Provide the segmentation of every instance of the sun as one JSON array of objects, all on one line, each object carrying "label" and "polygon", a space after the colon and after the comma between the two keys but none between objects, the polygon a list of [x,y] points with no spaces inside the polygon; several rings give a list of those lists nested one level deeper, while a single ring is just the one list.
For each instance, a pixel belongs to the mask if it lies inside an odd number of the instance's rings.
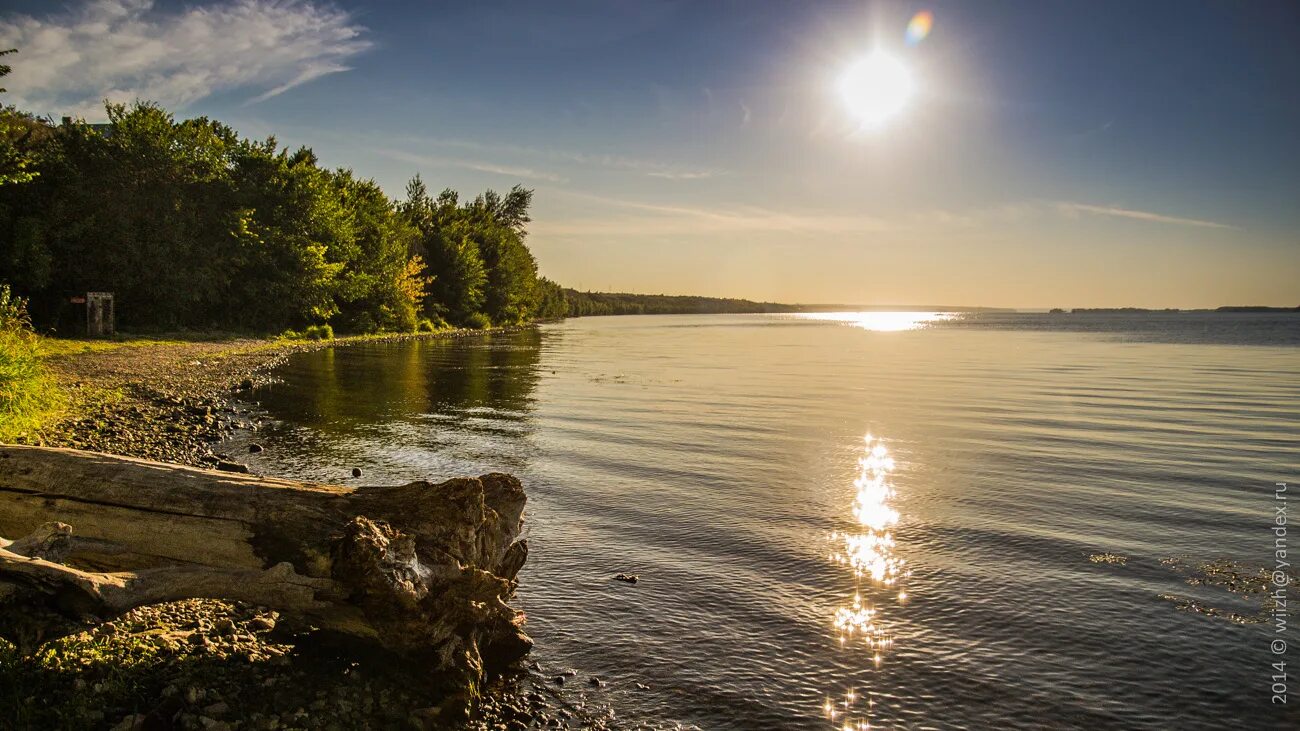
[{"label": "sun", "polygon": [[878,126],[900,111],[906,104],[912,93],[912,78],[906,67],[897,58],[880,52],[876,52],[855,62],[845,70],[839,81],[839,90],[846,107],[866,126]]}]

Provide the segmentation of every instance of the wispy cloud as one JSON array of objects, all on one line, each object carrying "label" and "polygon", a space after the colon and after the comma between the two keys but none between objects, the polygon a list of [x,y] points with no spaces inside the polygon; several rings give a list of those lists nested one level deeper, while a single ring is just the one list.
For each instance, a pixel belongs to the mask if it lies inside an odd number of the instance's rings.
[{"label": "wispy cloud", "polygon": [[321,77],[350,69],[346,61],[372,46],[346,11],[304,0],[227,0],[204,6],[159,7],[153,0],[87,0],[71,8],[44,16],[10,14],[0,17],[0,47],[17,47],[21,52],[11,60],[13,71],[7,85],[16,104],[40,113],[102,116],[102,100],[129,101],[137,98],[157,101],[169,107],[181,107],[219,92],[249,90],[249,103],[260,102]]},{"label": "wispy cloud", "polygon": [[404,140],[410,144],[425,147],[435,147],[470,150],[487,155],[529,158],[553,163],[574,164],[585,167],[627,171],[653,177],[671,180],[691,180],[711,178],[726,175],[725,171],[713,168],[691,167],[613,154],[585,153],[553,148],[543,148],[503,143],[484,143],[470,140],[420,137]]},{"label": "wispy cloud", "polygon": [[942,227],[952,229],[971,229],[994,226],[999,227],[1018,224],[1042,215],[1044,211],[1044,205],[1031,202],[1013,202],[983,207],[953,210],[947,209],[931,209],[915,212],[907,216],[907,222],[917,228],[934,227]]},{"label": "wispy cloud", "polygon": [[653,171],[646,173],[647,176],[673,180],[690,180],[705,179],[714,177],[716,173],[709,171],[684,171],[680,172],[666,171]]},{"label": "wispy cloud", "polygon": [[556,174],[524,167],[501,165],[485,162],[457,160],[451,164],[471,169],[506,176],[554,182],[566,182],[565,178]]},{"label": "wispy cloud", "polygon": [[454,167],[496,174],[509,177],[560,183],[567,180],[561,176],[552,173],[527,167],[497,164],[492,162],[416,154],[400,150],[384,148],[376,148],[373,152],[389,159],[431,167]]},{"label": "wispy cloud", "polygon": [[1089,214],[1133,219],[1157,223],[1220,229],[1232,229],[1230,225],[1207,220],[1172,216],[1157,213],[1111,206],[1103,206],[1071,202],[1057,202],[1055,205],[1060,212],[1068,216],[1077,216],[1081,214]]},{"label": "wispy cloud", "polygon": [[879,218],[863,215],[847,215],[818,211],[784,210],[755,206],[705,208],[689,206],[654,204],[569,191],[549,190],[548,195],[558,195],[623,210],[639,212],[639,216],[606,216],[594,218],[573,218],[551,224],[533,225],[540,232],[562,235],[598,235],[629,231],[661,235],[708,232],[714,233],[737,232],[794,232],[828,234],[856,234],[885,231],[897,228],[893,223]]},{"label": "wispy cloud", "polygon": [[952,235],[980,230],[1000,232],[1027,224],[1040,225],[1054,216],[1077,218],[1083,215],[1104,215],[1165,224],[1225,229],[1233,227],[1210,221],[1176,217],[1128,209],[1067,202],[1025,201],[961,210],[930,209],[881,215],[805,209],[789,209],[736,205],[704,206],[652,203],[550,188],[548,196],[561,196],[598,205],[608,212],[591,217],[575,216],[552,222],[538,222],[533,225],[541,235],[602,236],[634,233],[666,236],[708,233],[748,233],[779,232],[851,238],[855,236],[886,233],[910,236]]}]

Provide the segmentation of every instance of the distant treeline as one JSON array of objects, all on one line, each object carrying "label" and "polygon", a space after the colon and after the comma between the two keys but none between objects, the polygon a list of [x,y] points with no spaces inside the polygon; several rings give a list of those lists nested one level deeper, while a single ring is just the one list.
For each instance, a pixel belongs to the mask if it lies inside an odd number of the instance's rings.
[{"label": "distant treeline", "polygon": [[[1222,306],[1212,309],[1182,309],[1174,308],[1154,309],[1130,307],[1112,308],[1074,308],[1070,310],[1070,314],[1124,314],[1147,313],[1178,313],[1182,312],[1191,313],[1217,312],[1224,313],[1239,313],[1300,312],[1300,307],[1244,306]],[[1054,313],[1064,313],[1063,309],[1056,308],[1050,312]]]},{"label": "distant treeline", "polygon": [[1251,313],[1280,312],[1300,312],[1300,306],[1294,307],[1244,306],[1222,306],[1215,309],[1216,312]]},{"label": "distant treeline", "polygon": [[1129,314],[1159,312],[1180,312],[1177,308],[1154,309],[1131,307],[1120,307],[1116,308],[1071,308],[1070,314]]},{"label": "distant treeline", "polygon": [[568,309],[559,286],[538,276],[536,262],[524,242],[533,192],[517,186],[502,196],[490,190],[468,201],[449,189],[433,197],[418,176],[409,184],[404,201],[392,201],[374,181],[358,177],[351,170],[322,168],[311,148],[283,149],[274,138],[250,141],[220,122],[204,118],[181,121],[152,103],[107,106],[108,124],[56,123],[10,108],[0,109],[0,278],[26,299],[35,325],[75,332],[79,307],[73,301],[89,291],[113,291],[118,327],[130,329],[223,329],[268,332],[326,324],[349,332],[406,331],[450,324],[475,327],[566,315]]},{"label": "distant treeline", "polygon": [[576,316],[660,314],[701,314],[791,312],[800,310],[796,306],[774,303],[755,302],[741,299],[717,298],[697,296],[653,295],[618,293],[581,292],[572,289],[562,291],[568,305],[568,315]]}]

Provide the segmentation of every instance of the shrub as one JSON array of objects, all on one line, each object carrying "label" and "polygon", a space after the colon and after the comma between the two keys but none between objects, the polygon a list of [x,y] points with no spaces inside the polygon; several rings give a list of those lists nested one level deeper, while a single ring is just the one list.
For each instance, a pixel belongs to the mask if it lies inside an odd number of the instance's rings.
[{"label": "shrub", "polygon": [[31,332],[30,318],[27,313],[25,300],[12,294],[9,285],[0,283],[0,329],[7,332],[14,331]]},{"label": "shrub", "polygon": [[475,312],[466,317],[464,323],[465,327],[472,329],[485,329],[490,328],[492,324],[488,316],[482,313]]},{"label": "shrub", "polygon": [[285,329],[278,337],[285,340],[298,340],[303,338],[303,335],[292,329]]},{"label": "shrub", "polygon": [[351,331],[361,334],[370,334],[378,332],[380,328],[379,324],[373,316],[367,312],[361,312],[354,317],[352,323]]},{"label": "shrub", "polygon": [[334,333],[331,325],[327,324],[321,325],[313,325],[308,327],[303,331],[302,336],[307,339],[314,340],[330,340],[334,338]]},{"label": "shrub", "polygon": [[36,429],[59,403],[59,393],[55,382],[45,371],[39,359],[39,338],[32,331],[24,300],[12,295],[8,285],[0,285],[0,441],[11,441]]},{"label": "shrub", "polygon": [[417,323],[415,331],[423,333],[430,333],[449,328],[448,324],[440,318],[435,321],[429,318],[420,318]]}]

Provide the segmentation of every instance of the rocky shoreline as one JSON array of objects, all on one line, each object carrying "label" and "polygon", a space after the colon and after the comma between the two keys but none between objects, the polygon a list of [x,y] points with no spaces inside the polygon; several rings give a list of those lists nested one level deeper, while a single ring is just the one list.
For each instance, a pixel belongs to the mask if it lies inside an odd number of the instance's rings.
[{"label": "rocky shoreline", "polygon": [[[9,647],[0,647],[0,701],[17,728],[188,729],[272,729],[433,728],[503,729],[613,727],[613,715],[609,708],[562,690],[533,663],[488,688],[470,721],[448,725],[438,699],[416,674],[382,657],[357,657],[336,651],[306,635],[285,635],[272,611],[222,601],[190,600],[142,608],[85,633],[49,643],[36,656],[21,658]],[[263,418],[251,404],[258,386],[272,381],[271,371],[293,353],[320,348],[424,338],[477,337],[483,331],[448,332],[301,342],[240,339],[116,347],[50,357],[47,362],[69,394],[68,416],[30,441],[195,466],[210,466],[239,459],[222,453],[221,443],[240,431],[257,431]]]},{"label": "rocky shoreline", "polygon": [[332,347],[423,339],[482,337],[485,330],[453,330],[434,333],[352,337],[317,341],[238,339],[143,345],[124,344],[116,348],[52,356],[46,360],[71,400],[66,417],[29,441],[43,445],[75,448],[195,466],[211,464],[220,444],[239,430],[257,430],[260,421],[247,409],[253,388],[271,381],[270,372],[295,353]]}]

